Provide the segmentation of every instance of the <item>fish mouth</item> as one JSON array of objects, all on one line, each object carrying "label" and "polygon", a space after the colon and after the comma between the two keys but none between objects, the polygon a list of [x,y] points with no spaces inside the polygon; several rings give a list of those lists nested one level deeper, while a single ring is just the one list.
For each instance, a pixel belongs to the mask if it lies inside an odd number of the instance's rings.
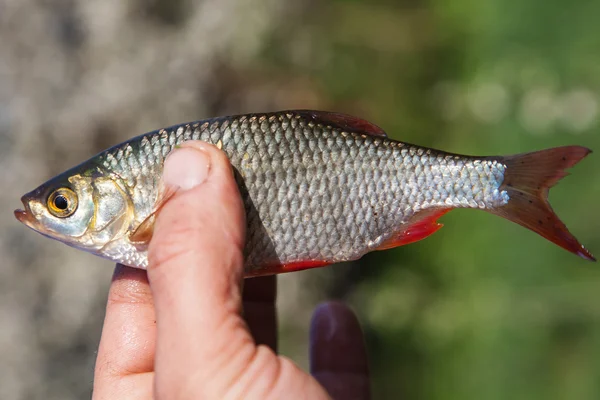
[{"label": "fish mouth", "polygon": [[37,220],[33,215],[30,209],[28,204],[28,200],[26,196],[24,196],[20,199],[24,207],[23,209],[18,209],[14,210],[14,214],[17,219],[22,223],[31,228],[36,230]]}]

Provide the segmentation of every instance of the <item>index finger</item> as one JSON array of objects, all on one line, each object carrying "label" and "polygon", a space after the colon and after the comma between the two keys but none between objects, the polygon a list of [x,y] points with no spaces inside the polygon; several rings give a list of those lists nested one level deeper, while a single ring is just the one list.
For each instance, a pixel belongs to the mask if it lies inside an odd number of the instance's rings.
[{"label": "index finger", "polygon": [[146,272],[117,264],[113,277],[108,297],[105,319],[95,368],[94,381],[94,399],[114,398],[143,399],[152,397],[152,387],[156,325],[154,307]]},{"label": "index finger", "polygon": [[276,306],[277,284],[276,275],[271,276],[251,278],[244,280],[243,295],[243,309],[244,317],[251,333],[257,345],[264,344],[268,346],[275,352],[277,352],[277,323]]}]

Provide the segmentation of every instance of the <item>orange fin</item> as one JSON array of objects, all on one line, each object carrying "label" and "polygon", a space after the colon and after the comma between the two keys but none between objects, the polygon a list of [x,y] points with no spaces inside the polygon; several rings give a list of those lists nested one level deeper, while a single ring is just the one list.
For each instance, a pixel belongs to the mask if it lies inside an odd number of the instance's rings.
[{"label": "orange fin", "polygon": [[333,126],[345,131],[367,134],[372,136],[387,137],[387,135],[384,130],[369,121],[345,114],[339,113],[321,111],[305,110],[292,111],[302,116],[315,122]]},{"label": "orange fin", "polygon": [[140,224],[130,235],[129,240],[140,250],[145,250],[153,235],[154,225],[155,219],[157,214],[167,201],[177,192],[179,188],[174,186],[168,186],[158,197],[154,209]]},{"label": "orange fin", "polygon": [[395,234],[380,245],[376,250],[384,250],[417,242],[431,235],[441,228],[443,224],[436,222],[439,218],[451,210],[451,208],[444,208],[442,209],[428,210],[417,214],[408,224],[409,227]]},{"label": "orange fin", "polygon": [[590,153],[588,148],[577,146],[567,146],[523,154],[495,158],[507,166],[504,180],[500,190],[506,190],[510,199],[506,205],[495,209],[486,210],[519,224],[535,232],[561,247],[585,259],[595,261],[594,256],[580,244],[554,212],[548,201],[548,190],[567,174],[565,170],[573,166]]},{"label": "orange fin", "polygon": [[313,268],[322,267],[330,264],[329,262],[320,260],[308,260],[306,261],[299,261],[281,265],[280,268],[281,272],[293,272]]},{"label": "orange fin", "polygon": [[298,261],[285,264],[280,264],[278,263],[256,269],[249,272],[245,274],[245,278],[270,275],[290,272],[294,272],[303,270],[308,269],[322,267],[331,264],[331,262],[319,260],[308,260],[304,261]]}]

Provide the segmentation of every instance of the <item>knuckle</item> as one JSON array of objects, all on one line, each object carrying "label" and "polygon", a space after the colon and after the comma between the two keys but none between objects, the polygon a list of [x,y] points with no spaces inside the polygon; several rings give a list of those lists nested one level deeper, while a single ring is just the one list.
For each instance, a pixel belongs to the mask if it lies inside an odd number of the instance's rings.
[{"label": "knuckle", "polygon": [[117,267],[111,286],[109,293],[108,300],[109,305],[114,304],[138,304],[151,302],[152,297],[151,292],[145,271],[124,267]]},{"label": "knuckle", "polygon": [[109,295],[108,300],[109,305],[134,304],[144,304],[148,303],[152,301],[152,296],[149,287],[142,288],[140,287],[133,287],[133,285],[123,285],[118,287],[111,291]]},{"label": "knuckle", "polygon": [[198,228],[189,222],[182,221],[178,223],[175,221],[167,226],[165,231],[158,229],[149,246],[148,253],[149,269],[157,269],[164,265],[171,264],[188,257],[194,250],[193,243],[198,243],[200,239],[198,232]]}]

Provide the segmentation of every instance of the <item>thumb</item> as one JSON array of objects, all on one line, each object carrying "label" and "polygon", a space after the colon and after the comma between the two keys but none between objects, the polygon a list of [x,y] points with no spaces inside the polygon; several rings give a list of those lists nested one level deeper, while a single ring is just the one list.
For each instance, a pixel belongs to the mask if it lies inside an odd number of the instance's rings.
[{"label": "thumb", "polygon": [[245,224],[243,206],[230,164],[224,153],[213,146],[200,142],[187,142],[168,156],[164,164],[163,179],[166,186],[179,186],[179,190],[164,206],[157,217],[153,237],[150,244],[148,275],[155,304],[157,323],[157,337],[155,366],[156,376],[155,387],[158,398],[180,398],[193,393],[201,393],[217,395],[239,373],[237,366],[246,365],[245,357],[251,358],[255,348],[253,341],[241,316],[241,284],[243,276],[243,249]]}]

